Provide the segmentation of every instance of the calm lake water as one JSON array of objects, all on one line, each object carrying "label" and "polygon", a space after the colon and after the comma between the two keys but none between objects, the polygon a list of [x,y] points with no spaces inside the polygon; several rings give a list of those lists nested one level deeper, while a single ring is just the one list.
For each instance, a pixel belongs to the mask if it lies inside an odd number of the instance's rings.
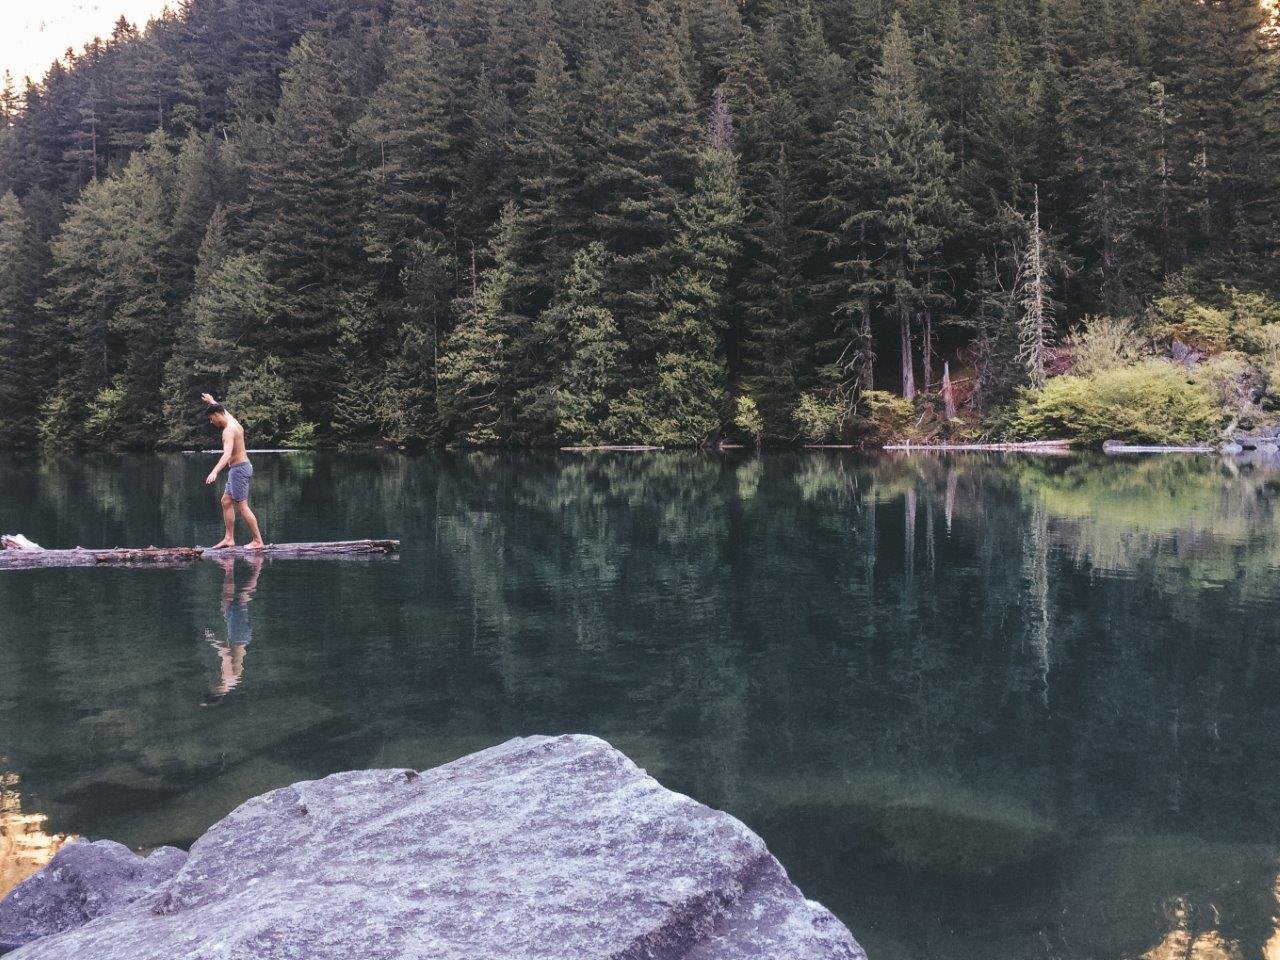
[{"label": "calm lake water", "polygon": [[[693,454],[259,455],[253,500],[269,540],[400,536],[403,557],[378,561],[286,560],[169,570],[80,569],[0,572],[0,855],[0,878],[17,876],[67,833],[116,839],[136,847],[187,843],[242,800],[270,788],[352,767],[432,766],[515,735],[577,731],[606,737],[669,786],[736,815],[762,834],[802,888],[840,914],[876,960],[1088,960],[1280,957],[1280,467],[1203,457],[866,456],[826,451],[721,457]],[[211,543],[220,533],[214,493],[201,483],[212,456],[44,458],[5,456],[0,465],[0,531],[20,531],[47,546]]]}]

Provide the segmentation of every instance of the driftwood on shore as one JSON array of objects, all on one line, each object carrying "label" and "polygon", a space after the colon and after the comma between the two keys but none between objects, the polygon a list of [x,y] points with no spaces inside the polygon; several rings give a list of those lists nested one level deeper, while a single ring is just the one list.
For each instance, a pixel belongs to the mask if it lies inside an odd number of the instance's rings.
[{"label": "driftwood on shore", "polygon": [[1127,444],[1109,441],[1103,445],[1103,452],[1109,454],[1133,454],[1172,453],[1211,453],[1218,452],[1219,448],[1212,445],[1157,445]]},{"label": "driftwood on shore", "polygon": [[6,537],[6,547],[0,550],[0,569],[21,569],[43,567],[84,567],[105,565],[131,567],[185,566],[206,559],[253,555],[276,559],[297,559],[317,557],[347,557],[396,554],[399,549],[399,541],[390,539],[329,542],[269,544],[259,550],[251,550],[244,546],[216,549],[193,547],[164,547],[85,549],[29,549],[8,547]]},{"label": "driftwood on shore", "polygon": [[917,444],[910,443],[885,445],[883,449],[887,451],[906,451],[947,452],[951,451],[1044,452],[1051,453],[1068,451],[1073,443],[1069,440],[991,443]]},{"label": "driftwood on shore", "polygon": [[664,449],[662,446],[635,444],[625,445],[595,445],[573,446],[563,446],[559,449],[564,452],[639,452],[658,451]]}]

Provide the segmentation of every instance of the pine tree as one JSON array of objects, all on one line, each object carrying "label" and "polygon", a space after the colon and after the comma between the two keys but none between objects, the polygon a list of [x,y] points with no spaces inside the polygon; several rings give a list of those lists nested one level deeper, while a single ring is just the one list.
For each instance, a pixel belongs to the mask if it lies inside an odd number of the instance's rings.
[{"label": "pine tree", "polygon": [[1274,36],[1266,31],[1268,12],[1258,0],[1211,0],[1203,5],[1202,29],[1197,36],[1199,58],[1189,80],[1189,99],[1196,112],[1196,136],[1199,144],[1200,184],[1206,200],[1205,223],[1212,254],[1224,270],[1239,274],[1258,269],[1260,257],[1269,257],[1277,248],[1274,229],[1280,208],[1276,187],[1280,182],[1275,156],[1280,146],[1280,86]]},{"label": "pine tree", "polygon": [[961,224],[966,211],[954,192],[952,159],[943,142],[941,131],[919,98],[912,49],[900,16],[896,14],[885,36],[882,58],[873,82],[870,101],[864,108],[852,107],[843,113],[831,137],[832,173],[828,205],[834,215],[834,242],[840,254],[839,308],[846,316],[861,315],[865,298],[871,297],[881,312],[897,319],[902,363],[902,391],[907,400],[915,397],[912,323],[918,314],[924,316],[948,299],[941,285],[945,243]]},{"label": "pine tree", "polygon": [[[743,343],[742,374],[744,384],[755,397],[771,434],[784,434],[795,399],[809,387],[816,370],[814,313],[816,309],[812,277],[816,231],[810,226],[806,185],[800,183],[784,146],[779,146],[777,159],[768,171],[765,188],[751,206],[749,228],[754,255],[752,269],[742,284],[742,296],[748,320]],[[869,349],[864,355],[869,364],[871,357]]]},{"label": "pine tree", "polygon": [[192,408],[203,391],[223,398],[241,374],[245,361],[244,344],[259,335],[269,319],[270,293],[265,275],[255,257],[235,251],[229,241],[226,212],[218,208],[211,217],[199,251],[193,289],[184,307],[173,353],[165,365],[164,418],[169,427],[164,443],[173,446],[189,446],[204,436],[208,427],[201,421],[192,422]]},{"label": "pine tree", "polygon": [[986,59],[982,66],[982,82],[972,105],[968,130],[969,162],[963,174],[979,225],[990,225],[994,233],[1006,233],[1009,225],[1002,211],[1025,204],[1027,186],[1035,179],[1040,168],[1041,127],[1045,122],[1046,81],[1042,63],[1027,63],[1015,37],[1007,29],[1000,29],[983,49]]},{"label": "pine tree", "polygon": [[459,179],[458,197],[452,209],[454,231],[472,243],[482,237],[486,228],[497,219],[504,205],[512,195],[517,176],[514,160],[516,118],[506,91],[497,85],[486,71],[470,90],[465,105],[465,141],[467,145],[465,160]]},{"label": "pine tree", "polygon": [[573,238],[584,230],[588,216],[577,197],[584,173],[578,140],[579,91],[561,48],[553,41],[540,53],[528,99],[527,113],[515,147],[521,201],[527,223],[526,248],[520,252],[519,261],[524,273],[523,283],[530,311],[536,312],[546,304],[552,287],[566,268],[572,254]]},{"label": "pine tree", "polygon": [[576,254],[568,272],[559,283],[554,301],[544,315],[544,321],[555,330],[564,343],[566,356],[553,383],[554,399],[555,437],[562,442],[581,444],[601,443],[616,439],[612,434],[613,401],[621,383],[624,345],[611,313],[599,303],[609,257],[602,244],[593,243]]},{"label": "pine tree", "polygon": [[169,108],[169,126],[175,136],[182,137],[201,131],[206,123],[206,100],[203,88],[193,66],[187,62],[179,67],[176,79],[176,85]]},{"label": "pine tree", "polygon": [[445,332],[449,329],[451,292],[455,269],[453,259],[445,243],[416,241],[408,251],[408,261],[401,275],[403,318],[392,339],[393,348],[387,371],[380,418],[388,441],[403,444],[424,444],[440,437],[440,424],[437,418],[440,354]]},{"label": "pine tree", "polygon": [[1034,192],[1033,214],[1029,227],[1017,295],[1021,310],[1019,333],[1021,349],[1020,356],[1025,365],[1031,385],[1035,388],[1043,388],[1046,374],[1046,354],[1053,327],[1053,303],[1045,236],[1041,228],[1040,219],[1039,192],[1037,188]]},{"label": "pine tree", "polygon": [[1144,128],[1148,121],[1147,94],[1135,69],[1115,59],[1096,59],[1085,62],[1071,75],[1063,109],[1071,158],[1070,195],[1078,199],[1069,228],[1085,265],[1082,276],[1089,281],[1093,307],[1116,316],[1132,311],[1150,289],[1157,260],[1153,247],[1144,239],[1145,227],[1155,219],[1151,213],[1153,162],[1142,152],[1154,139]]},{"label": "pine tree", "polygon": [[327,404],[338,373],[332,360],[338,324],[334,304],[355,273],[357,258],[356,164],[347,129],[354,106],[337,52],[322,36],[307,34],[292,51],[266,153],[250,172],[255,234],[260,237],[263,262],[276,293],[270,337],[264,339],[305,407],[322,423],[327,420]]},{"label": "pine tree", "polygon": [[124,412],[114,427],[113,442],[123,446],[148,445],[159,435],[160,391],[164,365],[173,336],[171,315],[173,269],[168,242],[170,213],[163,188],[149,170],[146,157],[138,153],[118,175],[93,183],[73,210],[54,241],[51,285],[45,301],[64,325],[73,357],[61,388],[69,404],[89,410],[82,423],[88,425],[91,408],[108,404]]},{"label": "pine tree", "polygon": [[373,263],[387,265],[393,281],[407,261],[409,246],[416,242],[431,242],[445,235],[445,201],[454,172],[448,123],[448,93],[435,59],[433,46],[427,33],[420,28],[400,25],[393,40],[385,77],[352,130],[364,164],[365,189],[368,197],[364,215],[365,248]]},{"label": "pine tree", "polygon": [[38,320],[35,303],[41,269],[41,258],[37,248],[37,237],[16,195],[10,191],[0,197],[0,446],[8,447],[31,444],[36,434],[35,418],[39,395],[40,370],[37,365],[36,340]]},{"label": "pine tree", "polygon": [[716,146],[715,127],[698,159],[698,172],[691,198],[676,211],[680,229],[675,246],[676,268],[664,286],[665,306],[655,325],[658,340],[663,344],[656,357],[656,369],[640,371],[643,385],[628,392],[621,427],[650,442],[669,444],[704,444],[719,430],[726,412],[727,369],[724,353],[725,318],[724,299],[730,271],[740,249],[743,214],[734,153],[729,145]]},{"label": "pine tree", "polygon": [[387,388],[386,375],[387,359],[383,354],[380,332],[384,324],[378,314],[376,287],[366,285],[353,293],[344,295],[338,309],[338,329],[335,364],[342,372],[333,400],[332,433],[339,443],[350,445],[366,445],[382,438],[383,396]]},{"label": "pine tree", "polygon": [[600,238],[618,258],[603,297],[620,324],[633,352],[651,355],[663,345],[656,318],[663,307],[656,279],[668,274],[676,240],[675,211],[688,192],[701,138],[700,127],[679,36],[680,26],[655,4],[643,25],[621,11],[622,25],[606,37],[593,37],[594,47],[587,52],[582,84],[595,108],[585,121],[588,155],[582,201],[591,212],[589,235]]},{"label": "pine tree", "polygon": [[[227,190],[225,182],[227,178],[222,151],[214,137],[188,133],[178,148],[172,171],[173,219],[170,242],[175,266],[179,273],[174,282],[176,294],[183,297],[190,291],[201,245],[214,210]],[[166,140],[156,144],[163,149],[172,150],[172,142]]]},{"label": "pine tree", "polygon": [[509,300],[517,271],[511,255],[519,247],[523,225],[519,209],[511,202],[504,208],[486,257],[490,264],[475,278],[471,294],[457,305],[458,323],[445,342],[439,365],[437,401],[440,421],[448,438],[468,444],[490,444],[503,440],[502,423],[511,416],[510,352],[513,331],[520,321],[511,311]]}]

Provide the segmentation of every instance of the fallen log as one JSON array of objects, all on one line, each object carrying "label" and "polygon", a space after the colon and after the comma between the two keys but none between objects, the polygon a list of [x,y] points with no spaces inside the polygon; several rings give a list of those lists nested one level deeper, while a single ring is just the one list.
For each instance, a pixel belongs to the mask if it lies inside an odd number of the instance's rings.
[{"label": "fallen log", "polygon": [[[249,448],[245,450],[245,454],[298,454],[312,452],[308,450],[293,448]],[[186,455],[207,454],[220,454],[223,452],[221,448],[207,448],[209,449],[191,450],[185,450],[181,452]]]},{"label": "fallen log", "polygon": [[317,557],[349,557],[396,554],[399,549],[399,540],[384,539],[330,542],[269,544],[260,549],[251,550],[244,546],[216,549],[193,547],[161,547],[89,549],[78,547],[74,549],[0,549],[0,570],[48,567],[86,567],[106,565],[128,567],[163,567],[182,566],[220,557],[255,556],[277,559],[299,559]]},{"label": "fallen log", "polygon": [[45,567],[82,567],[103,565],[126,566],[180,566],[198,562],[204,552],[199,548],[186,547],[168,548],[127,548],[87,549],[78,547],[74,549],[43,549],[39,550],[21,549],[10,549],[0,550],[0,569],[19,569]]},{"label": "fallen log", "polygon": [[401,541],[391,539],[367,540],[266,544],[263,548],[251,549],[243,545],[227,548],[205,548],[204,553],[209,558],[224,556],[261,556],[273,558],[300,558],[322,556],[386,555],[398,553]]}]

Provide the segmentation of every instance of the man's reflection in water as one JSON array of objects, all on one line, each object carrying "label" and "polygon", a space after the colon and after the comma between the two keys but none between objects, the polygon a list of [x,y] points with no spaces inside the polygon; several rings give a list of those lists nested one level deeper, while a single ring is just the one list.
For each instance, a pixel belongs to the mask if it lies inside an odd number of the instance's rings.
[{"label": "man's reflection in water", "polygon": [[211,686],[203,705],[211,705],[219,702],[239,684],[243,674],[246,649],[252,638],[249,604],[257,587],[264,559],[261,555],[247,554],[245,560],[251,572],[243,586],[237,589],[235,577],[236,558],[219,556],[212,558],[223,570],[224,574],[220,600],[220,607],[225,627],[225,638],[219,638],[212,629],[205,629],[205,639],[219,655],[219,678]]}]

